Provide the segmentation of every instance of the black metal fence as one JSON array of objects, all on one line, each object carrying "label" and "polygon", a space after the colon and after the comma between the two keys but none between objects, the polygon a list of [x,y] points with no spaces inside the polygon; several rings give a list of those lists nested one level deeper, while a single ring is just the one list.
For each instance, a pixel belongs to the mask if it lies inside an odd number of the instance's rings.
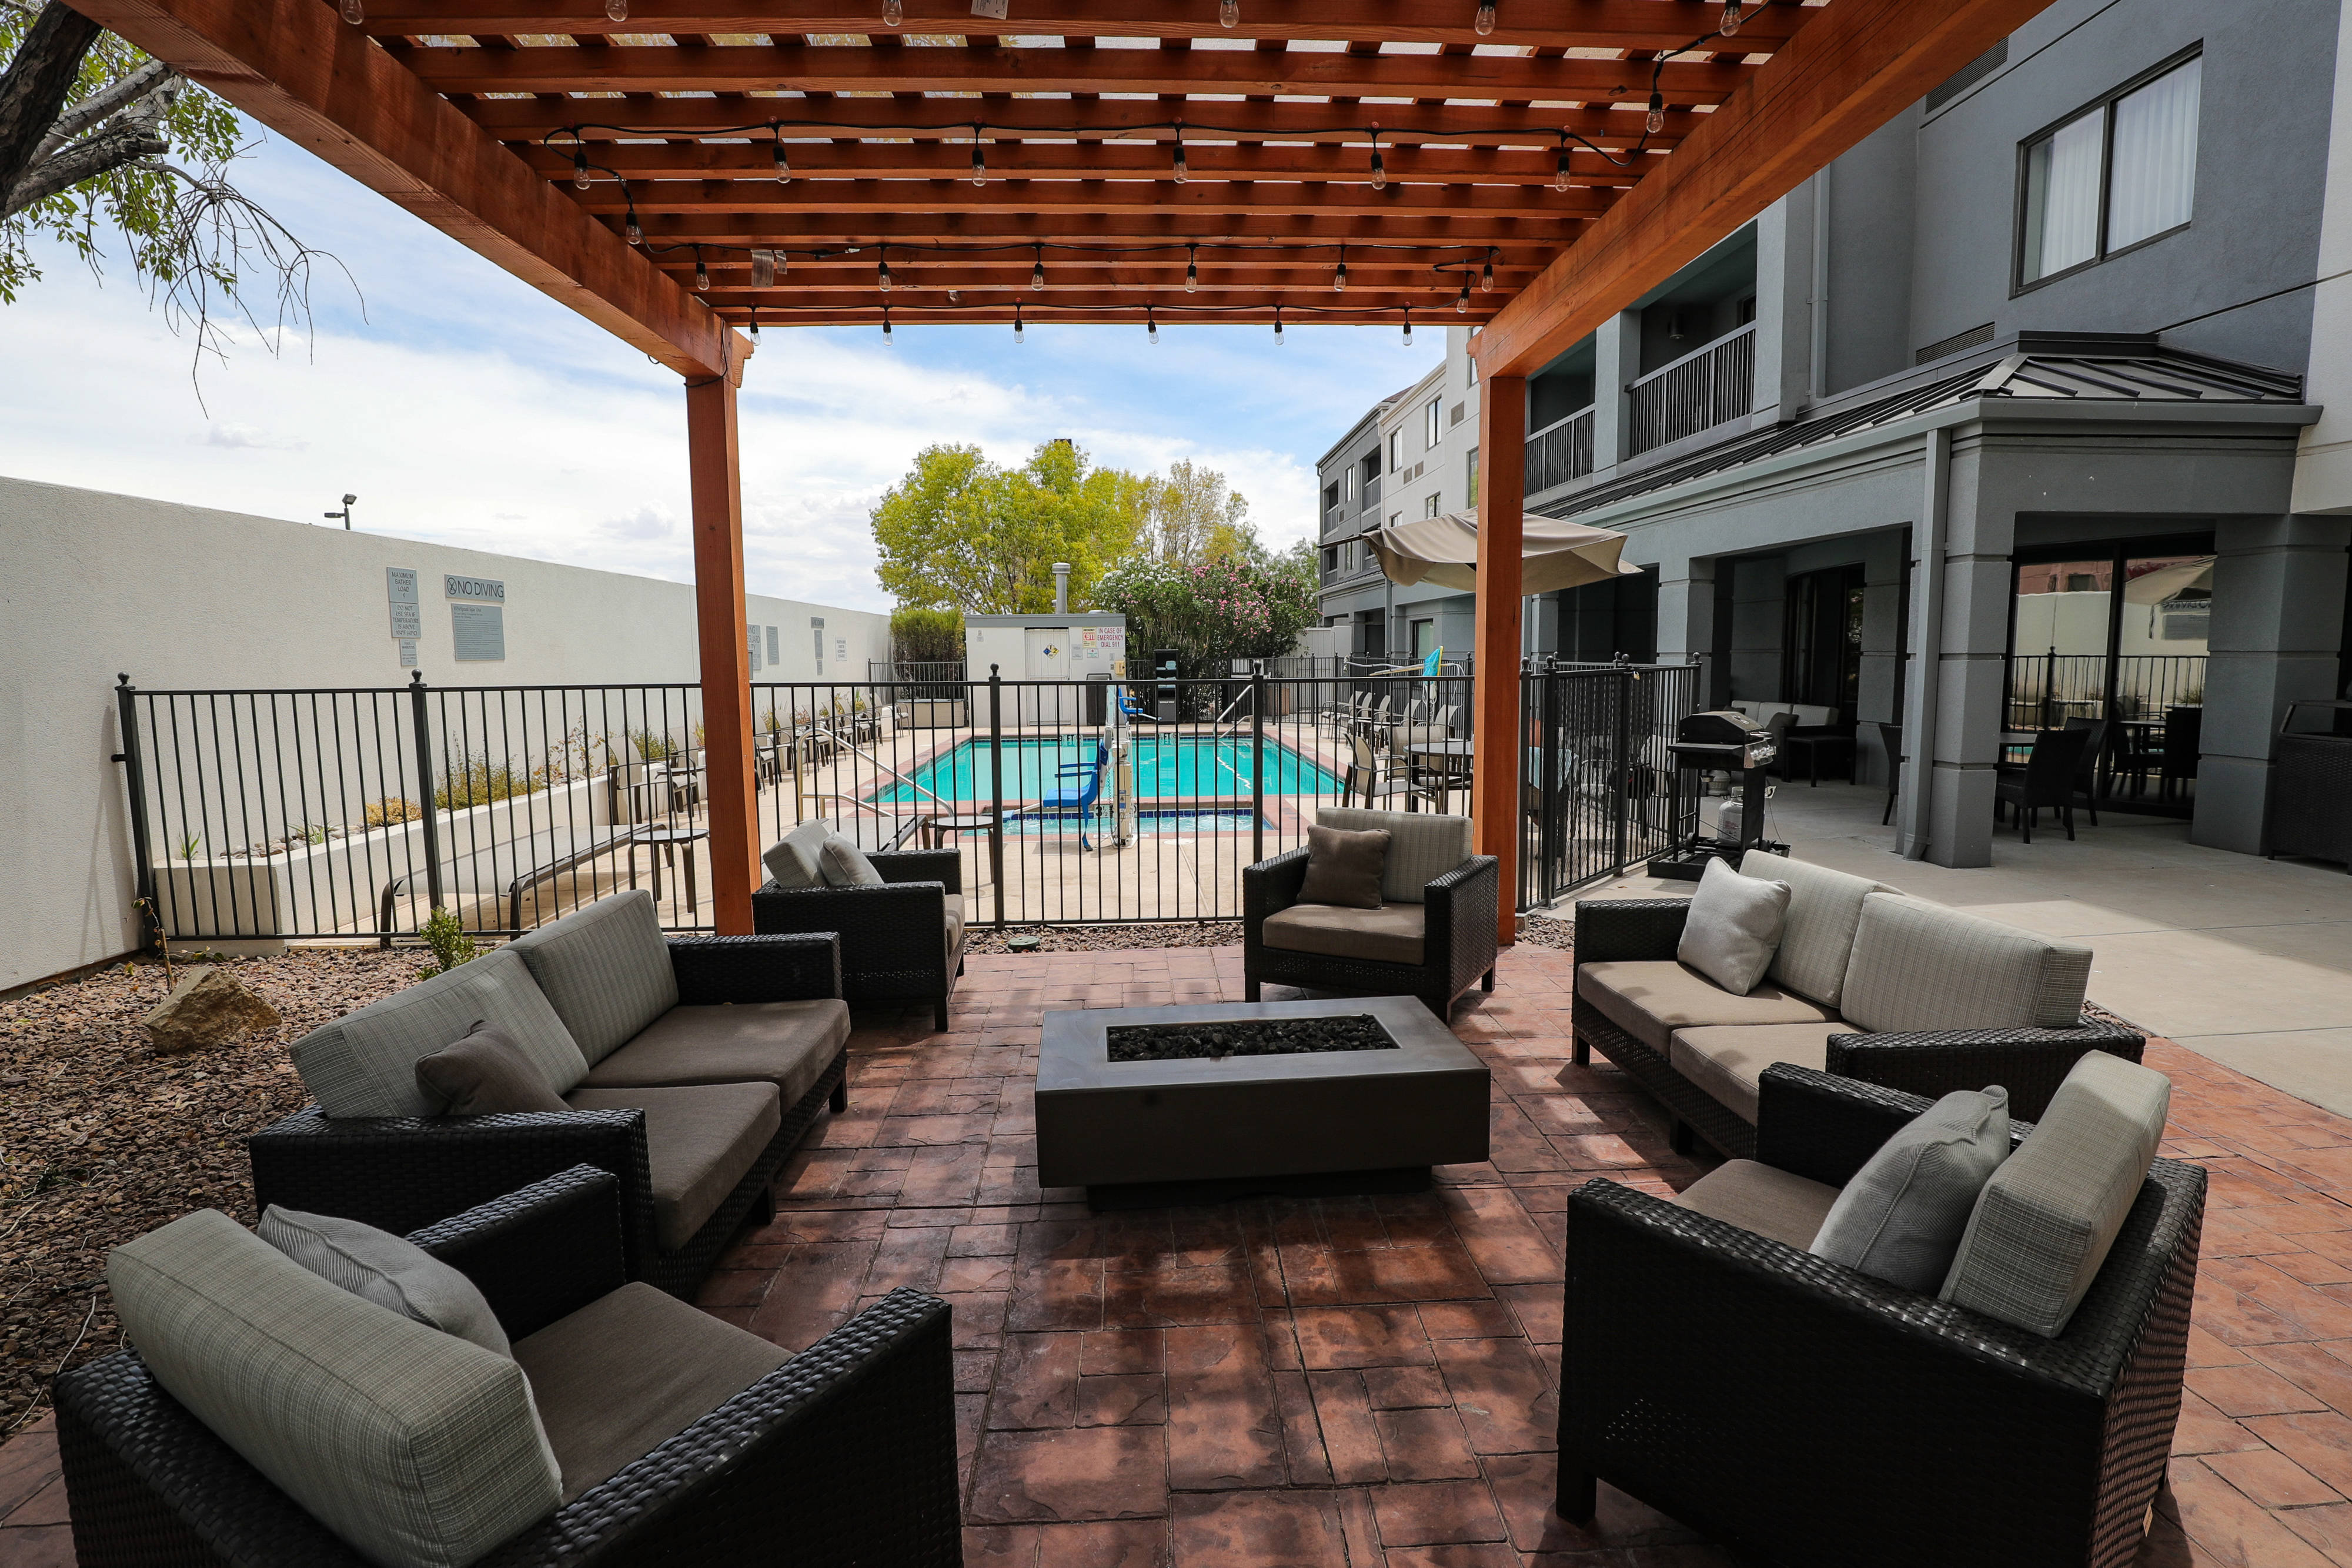
[{"label": "black metal fence", "polygon": [[2062,654],[2053,650],[2042,653],[2012,654],[2008,666],[2006,723],[2011,730],[2060,728],[2069,717],[2108,717],[2126,721],[2161,720],[2170,707],[2202,706],[2208,663],[2206,655]]},{"label": "black metal fence", "polygon": [[[433,687],[418,678],[404,688],[142,692],[125,682],[117,690],[138,894],[160,930],[180,939],[406,936],[439,907],[481,936],[523,931],[615,887],[650,884],[668,928],[709,928],[708,776],[696,685]],[[1261,668],[1223,679],[1113,682],[944,681],[943,672],[887,670],[865,682],[754,684],[753,773],[761,843],[820,817],[872,850],[923,846],[961,849],[968,918],[1003,925],[1235,919],[1244,866],[1301,843],[1319,807],[1345,804],[1466,813],[1476,736],[1468,676],[1354,669],[1276,678]],[[1548,666],[1522,676],[1521,903],[1539,903],[1661,850],[1696,805],[1679,799],[1663,746],[1694,691],[1688,668]]]}]

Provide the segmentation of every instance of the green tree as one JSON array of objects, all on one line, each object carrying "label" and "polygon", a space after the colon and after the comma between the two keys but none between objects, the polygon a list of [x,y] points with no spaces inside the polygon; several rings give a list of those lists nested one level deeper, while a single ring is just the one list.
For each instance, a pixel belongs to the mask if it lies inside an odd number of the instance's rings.
[{"label": "green tree", "polygon": [[1141,525],[1150,482],[1121,470],[1091,467],[1083,453],[1066,441],[1042,444],[1023,467],[1010,471],[990,463],[977,446],[937,445],[919,453],[913,470],[876,506],[871,521],[880,555],[877,569],[879,581],[905,605],[983,614],[1035,612],[1052,608],[1055,561],[1070,562],[1072,608],[1086,608],[1103,572],[1128,551]]},{"label": "green tree", "polygon": [[965,657],[965,633],[961,612],[901,606],[892,612],[891,627],[894,659],[903,663],[961,661]]},{"label": "green tree", "polygon": [[311,250],[226,179],[225,170],[243,152],[240,120],[231,106],[56,0],[0,0],[0,304],[11,303],[41,275],[29,246],[37,236],[52,239],[99,270],[110,230],[127,243],[129,259],[175,330],[193,322],[198,351],[219,347],[212,319],[230,306],[260,329],[248,295],[254,273],[271,280],[278,325],[307,317]]},{"label": "green tree", "polygon": [[1166,479],[1153,479],[1146,503],[1143,532],[1138,545],[1167,564],[1196,565],[1222,556],[1245,552],[1256,543],[1248,517],[1249,504],[1244,497],[1230,488],[1223,473],[1181,459],[1171,465]]},{"label": "green tree", "polygon": [[1126,615],[1129,650],[1176,649],[1181,675],[1207,678],[1224,676],[1233,659],[1275,657],[1289,653],[1299,632],[1318,620],[1318,587],[1313,546],[1304,541],[1278,554],[1270,554],[1253,533],[1234,551],[1192,566],[1171,563],[1153,555],[1139,555],[1103,579],[1095,597],[1101,607]]}]

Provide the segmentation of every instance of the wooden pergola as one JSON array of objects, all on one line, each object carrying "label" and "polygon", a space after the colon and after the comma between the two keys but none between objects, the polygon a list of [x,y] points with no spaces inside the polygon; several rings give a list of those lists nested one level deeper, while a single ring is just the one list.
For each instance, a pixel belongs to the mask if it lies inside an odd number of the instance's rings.
[{"label": "wooden pergola", "polygon": [[[761,325],[1093,322],[1157,330],[1192,322],[1472,324],[1483,389],[1476,724],[1489,736],[1517,727],[1525,379],[2042,9],[2048,0],[69,0],[79,10],[681,374],[686,388],[715,902],[720,932],[749,932],[756,857],[735,392]],[[1484,748],[1473,793],[1480,847],[1504,863],[1503,940],[1511,940],[1517,777],[1513,747]]]}]

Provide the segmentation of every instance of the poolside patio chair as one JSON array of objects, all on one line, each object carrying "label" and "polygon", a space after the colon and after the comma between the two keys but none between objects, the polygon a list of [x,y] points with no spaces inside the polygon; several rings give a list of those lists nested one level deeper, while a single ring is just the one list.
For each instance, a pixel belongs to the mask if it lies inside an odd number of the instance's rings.
[{"label": "poolside patio chair", "polygon": [[[965,925],[961,849],[866,851],[867,859],[882,880],[880,884],[782,887],[772,876],[752,895],[753,929],[760,934],[838,933],[842,997],[851,1004],[930,1002],[936,1029],[947,1029],[950,999],[963,967]],[[820,843],[825,828],[846,831],[854,823],[846,818],[829,823],[802,824],[794,832],[815,829]]]},{"label": "poolside patio chair", "polygon": [[1376,751],[1365,736],[1359,734],[1351,738],[1353,757],[1342,782],[1342,803],[1360,797],[1367,810],[1388,799],[1408,799],[1411,786],[1402,768],[1384,766],[1381,754]]},{"label": "poolside patio chair", "polygon": [[2091,738],[2091,731],[2082,729],[2043,731],[2033,744],[2032,753],[2023,766],[1999,774],[1996,783],[1996,815],[2004,805],[2016,809],[2024,843],[2030,843],[2040,809],[2047,806],[2058,812],[2069,841],[2074,840],[2073,803],[2076,777]]},{"label": "poolside patio chair", "polygon": [[2201,707],[2176,706],[2168,709],[2158,770],[2160,799],[2169,802],[2174,797],[2176,784],[2195,783],[2201,758]]},{"label": "poolside patio chair", "polygon": [[1108,764],[1108,744],[1097,740],[1094,758],[1061,764],[1055,768],[1056,786],[1044,793],[1036,806],[1029,810],[1037,814],[1075,814],[1078,820],[1081,852],[1092,849],[1085,831],[1100,792],[1102,774]]}]

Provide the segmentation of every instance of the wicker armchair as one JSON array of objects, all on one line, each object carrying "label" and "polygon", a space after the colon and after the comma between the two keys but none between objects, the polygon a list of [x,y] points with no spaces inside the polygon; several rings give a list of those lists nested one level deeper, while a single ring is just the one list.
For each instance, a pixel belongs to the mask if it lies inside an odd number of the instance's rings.
[{"label": "wicker armchair", "polygon": [[[1598,1178],[1570,1195],[1567,1220],[1559,1509],[1569,1520],[1591,1519],[1601,1479],[1760,1563],[1844,1567],[2120,1568],[2135,1560],[2178,1416],[2206,1181],[2201,1166],[2158,1158],[2085,1300],[2054,1340],[1919,1295],[1659,1197]],[[1811,1181],[1842,1186],[1927,1100],[1781,1063],[1763,1074],[1758,1161]]]},{"label": "wicker armchair", "polygon": [[1307,873],[1307,851],[1301,847],[1248,867],[1243,873],[1245,998],[1256,1001],[1263,983],[1269,982],[1355,995],[1408,995],[1417,997],[1441,1019],[1448,1018],[1453,1001],[1475,985],[1492,991],[1498,941],[1499,863],[1494,857],[1474,855],[1426,883],[1423,891],[1422,962],[1417,965],[1297,950],[1266,945],[1264,929],[1267,917],[1296,904]]},{"label": "wicker armchair", "polygon": [[931,1002],[936,1029],[947,1029],[950,998],[963,967],[964,917],[961,882],[961,854],[960,850],[873,852],[867,857],[884,881],[882,885],[783,889],[771,880],[753,894],[754,930],[761,934],[833,932],[840,937],[844,998],[853,1004]]},{"label": "wicker armchair", "polygon": [[[784,1107],[780,1127],[746,1175],[683,1248],[665,1251],[658,1240],[644,1111],[603,1109],[435,1117],[330,1117],[315,1103],[247,1139],[257,1204],[352,1218],[399,1235],[583,1163],[618,1177],[628,1276],[688,1298],[747,1218],[772,1218],[775,1174],[826,1107],[845,1111],[845,1047],[798,1102]],[[805,936],[673,937],[667,941],[682,1006],[761,1002],[840,996],[838,946],[829,935]]]},{"label": "wicker armchair", "polygon": [[[2086,1014],[2074,1029],[2047,1029],[2021,1026],[1917,1033],[1832,1033],[1827,1041],[1827,1069],[1832,1074],[1928,1096],[1999,1082],[2010,1091],[2011,1107],[2021,1118],[2038,1116],[2081,1055],[2095,1049],[2139,1061],[2146,1037],[2109,1019]],[[1571,1009],[1573,1062],[1585,1065],[1594,1049],[1641,1083],[1673,1114],[1675,1145],[1687,1153],[1693,1132],[1731,1158],[1755,1157],[1757,1127],[1678,1070],[1665,1052],[1629,1032],[1587,997],[1580,983]],[[1688,899],[1582,900],[1576,906],[1575,954],[1578,966],[1613,961],[1674,961],[1691,903]]]},{"label": "wicker armchair", "polygon": [[[961,1562],[948,1303],[902,1288],[479,1561],[478,1568],[666,1563],[727,1563],[791,1560],[874,1568],[943,1568]],[[318,1522],[161,1387],[134,1350],[124,1350],[60,1376],[56,1387],[61,1455],[80,1568],[153,1568],[160,1564],[363,1568],[367,1561]],[[516,1340],[618,1289],[625,1276],[618,1186],[607,1173],[580,1166],[411,1235],[411,1240],[471,1277]]]}]

